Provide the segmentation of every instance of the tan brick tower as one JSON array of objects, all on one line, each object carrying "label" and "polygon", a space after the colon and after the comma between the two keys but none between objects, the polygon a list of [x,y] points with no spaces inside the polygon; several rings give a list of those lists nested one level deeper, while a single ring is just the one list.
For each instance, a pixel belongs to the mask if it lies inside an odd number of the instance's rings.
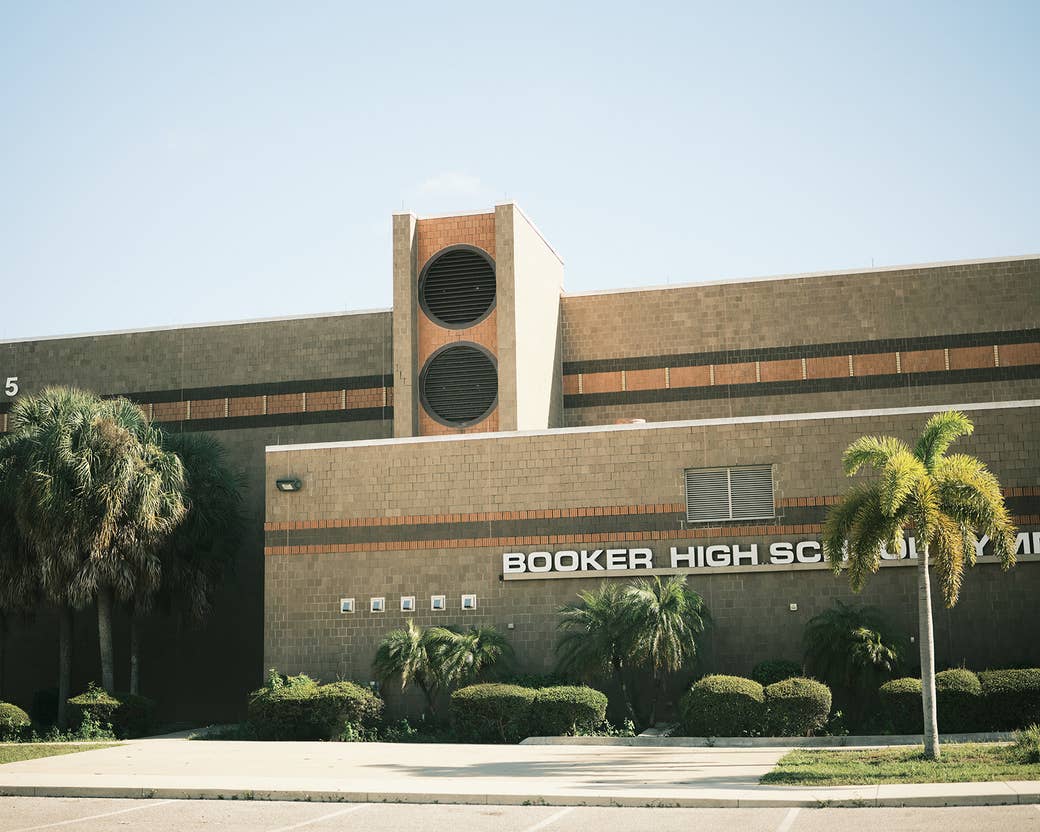
[{"label": "tan brick tower", "polygon": [[506,203],[491,212],[424,218],[408,214],[395,214],[393,237],[394,311],[393,315],[394,435],[398,437],[559,427],[562,423],[562,369],[559,325],[563,262],[515,204]]}]

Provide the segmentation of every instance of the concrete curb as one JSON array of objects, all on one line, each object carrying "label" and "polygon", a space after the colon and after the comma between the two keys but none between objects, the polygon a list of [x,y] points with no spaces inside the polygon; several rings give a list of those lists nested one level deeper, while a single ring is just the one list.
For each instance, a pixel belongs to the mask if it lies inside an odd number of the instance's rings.
[{"label": "concrete curb", "polygon": [[[922,735],[883,735],[803,737],[690,737],[652,736],[644,734],[634,737],[568,737],[564,736],[530,737],[521,741],[520,745],[561,745],[639,747],[791,748],[838,748],[923,745]],[[965,734],[945,734],[940,736],[940,743],[1011,742],[1014,738],[1013,732],[990,732]]]},{"label": "concrete curb", "polygon": [[[939,807],[1040,804],[1040,782],[995,782],[960,784],[915,784],[863,787],[833,787],[827,791],[804,786],[804,792],[787,789],[781,791],[738,789],[728,795],[722,790],[706,789],[704,795],[680,796],[575,794],[549,795],[391,792],[381,793],[294,789],[230,789],[197,787],[155,788],[104,786],[0,786],[0,796],[202,800],[452,804],[679,808],[742,808]],[[941,791],[937,788],[948,785],[983,786],[966,791]]]}]

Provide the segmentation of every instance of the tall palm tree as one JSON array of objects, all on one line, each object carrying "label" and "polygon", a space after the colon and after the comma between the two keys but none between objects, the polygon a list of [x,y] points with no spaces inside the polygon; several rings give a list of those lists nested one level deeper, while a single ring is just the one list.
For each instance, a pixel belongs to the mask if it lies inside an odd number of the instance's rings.
[{"label": "tall palm tree", "polygon": [[196,622],[203,620],[210,612],[214,595],[226,574],[231,571],[244,527],[242,505],[243,475],[229,466],[223,445],[208,435],[196,433],[164,433],[161,437],[162,448],[180,458],[184,473],[184,514],[179,524],[160,543],[157,552],[161,566],[162,579],[157,593],[148,581],[137,583],[129,604],[130,632],[130,693],[140,693],[140,618],[157,602],[162,610],[180,610]]},{"label": "tall palm tree", "polygon": [[440,628],[429,628],[434,632],[430,634],[433,662],[436,672],[445,688],[464,685],[476,681],[497,666],[512,661],[513,649],[503,634],[491,625],[470,626],[466,632],[458,633]]},{"label": "tall palm tree", "polygon": [[633,655],[634,634],[631,620],[626,614],[622,590],[615,582],[605,582],[596,589],[579,593],[579,603],[565,605],[559,609],[558,634],[555,649],[559,671],[584,679],[611,678],[617,685],[627,717],[635,722],[635,713],[628,687],[629,658]]},{"label": "tall palm tree", "polygon": [[415,684],[425,696],[428,713],[435,714],[435,698],[442,685],[440,674],[436,672],[434,655],[452,634],[442,628],[422,628],[416,625],[413,620],[409,620],[404,629],[392,630],[379,644],[373,662],[373,670],[377,678],[384,683],[396,678],[400,680],[401,690],[405,690],[410,684]]},{"label": "tall palm tree", "polygon": [[72,641],[74,600],[70,588],[84,558],[78,537],[78,524],[83,522],[74,475],[70,468],[74,439],[84,428],[95,402],[94,397],[81,391],[54,387],[38,395],[18,398],[9,414],[9,433],[3,438],[2,455],[5,493],[14,517],[14,531],[30,551],[35,575],[42,595],[56,607],[59,625],[58,724],[64,728],[67,723],[67,701],[71,694]]},{"label": "tall palm tree", "polygon": [[183,470],[178,458],[160,448],[158,434],[138,407],[125,399],[102,400],[92,394],[67,388],[53,388],[17,400],[10,413],[9,463],[17,528],[36,555],[37,573],[43,593],[59,607],[61,658],[59,666],[59,710],[67,699],[71,656],[71,611],[96,599],[103,685],[111,692],[114,687],[111,617],[113,597],[129,598],[136,587],[158,585],[160,567],[155,542],[172,529],[183,513]]},{"label": "tall palm tree", "polygon": [[649,670],[652,682],[648,724],[656,724],[658,702],[665,674],[677,672],[696,656],[698,639],[710,623],[710,616],[702,597],[688,586],[684,576],[674,575],[662,581],[661,576],[633,581],[624,591],[622,598],[625,617],[631,630],[632,656],[636,664]]},{"label": "tall palm tree", "polygon": [[905,529],[911,532],[918,548],[917,573],[925,755],[930,759],[940,759],[936,713],[934,646],[931,600],[930,561],[934,555],[935,570],[946,605],[951,608],[958,599],[966,563],[974,566],[978,537],[988,536],[1004,569],[1014,566],[1015,530],[1003,500],[999,483],[982,462],[968,455],[945,455],[954,440],[972,434],[973,424],[963,413],[941,412],[930,418],[913,449],[897,438],[864,436],[850,444],[842,456],[845,474],[852,477],[866,464],[880,473],[876,481],[853,488],[829,513],[824,532],[824,552],[836,575],[847,565],[851,588],[857,592],[880,566],[882,549],[888,544],[896,549]]}]

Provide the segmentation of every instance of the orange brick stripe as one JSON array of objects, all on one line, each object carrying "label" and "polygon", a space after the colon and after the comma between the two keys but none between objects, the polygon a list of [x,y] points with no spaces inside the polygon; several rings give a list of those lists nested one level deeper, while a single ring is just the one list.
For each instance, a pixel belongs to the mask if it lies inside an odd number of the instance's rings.
[{"label": "orange brick stripe", "polygon": [[[438,549],[526,547],[538,546],[581,545],[616,542],[621,539],[628,541],[689,540],[727,537],[772,537],[788,535],[817,534],[822,532],[822,524],[794,524],[790,525],[769,525],[693,528],[659,531],[643,531],[537,536],[388,541],[367,543],[303,545],[299,546],[265,546],[265,555],[302,555]],[[1012,518],[1017,526],[1040,526],[1040,515],[1023,515]]]},{"label": "orange brick stripe", "polygon": [[685,506],[681,503],[584,507],[565,509],[539,509],[533,510],[400,516],[396,517],[371,517],[306,521],[274,522],[265,523],[264,531],[273,531],[407,525],[474,522],[613,516],[659,514],[685,512]]},{"label": "orange brick stripe", "polygon": [[[539,509],[519,511],[507,511],[419,515],[367,517],[302,521],[268,522],[264,523],[264,531],[285,531],[382,526],[399,526],[499,521],[663,514],[683,513],[687,507],[682,503],[596,506],[561,509]],[[794,507],[832,506],[842,499],[837,495],[783,498],[776,500],[777,508]],[[1040,486],[1002,488],[1004,497],[1021,496],[1040,496]]]},{"label": "orange brick stripe", "polygon": [[749,362],[738,362],[672,367],[650,370],[612,371],[568,374],[563,377],[564,394],[569,395],[641,390],[822,379],[887,374],[900,374],[1032,365],[1040,364],[1040,342],[881,353],[857,354]]},{"label": "orange brick stripe", "polygon": [[301,393],[190,400],[175,402],[140,402],[142,408],[151,419],[160,422],[172,422],[292,413],[321,412],[381,407],[391,403],[392,388],[379,387],[360,389],[339,389]]}]

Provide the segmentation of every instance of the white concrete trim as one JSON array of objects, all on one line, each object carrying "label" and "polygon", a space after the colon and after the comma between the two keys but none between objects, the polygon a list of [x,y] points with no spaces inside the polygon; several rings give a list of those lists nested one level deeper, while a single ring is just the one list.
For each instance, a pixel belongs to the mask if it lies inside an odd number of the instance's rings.
[{"label": "white concrete trim", "polygon": [[559,261],[561,265],[565,265],[564,260],[529,216],[522,209],[517,203],[513,202],[496,203],[496,208],[500,205],[512,205],[515,211],[519,213],[540,238],[546,246]]},{"label": "white concrete trim", "polygon": [[947,410],[970,411],[998,410],[1040,407],[1040,399],[996,402],[961,403],[875,409],[747,416],[636,424],[604,425],[522,431],[509,431],[473,434],[458,434],[438,436],[428,436],[267,446],[265,450],[270,453],[338,448],[402,445],[407,444],[467,441],[623,431],[655,430],[780,422],[812,421],[834,419],[852,419],[915,414],[931,414]]},{"label": "white concrete trim", "polygon": [[0,344],[28,343],[42,341],[67,340],[181,330],[257,324],[325,318],[354,316],[387,313],[392,313],[392,308],[377,308],[361,310],[310,313],[288,316],[282,316],[170,325],[162,325],[132,329],[114,330],[62,334],[8,339],[0,339]]},{"label": "white concrete trim", "polygon": [[564,292],[563,297],[584,297],[625,293],[659,291],[740,284],[858,275],[864,275],[909,270],[946,268],[960,266],[1024,261],[1040,259],[1040,254],[1023,255],[898,265],[866,268],[800,273],[766,276],[731,278],[697,282],[687,282],[683,283],[573,292]]}]

